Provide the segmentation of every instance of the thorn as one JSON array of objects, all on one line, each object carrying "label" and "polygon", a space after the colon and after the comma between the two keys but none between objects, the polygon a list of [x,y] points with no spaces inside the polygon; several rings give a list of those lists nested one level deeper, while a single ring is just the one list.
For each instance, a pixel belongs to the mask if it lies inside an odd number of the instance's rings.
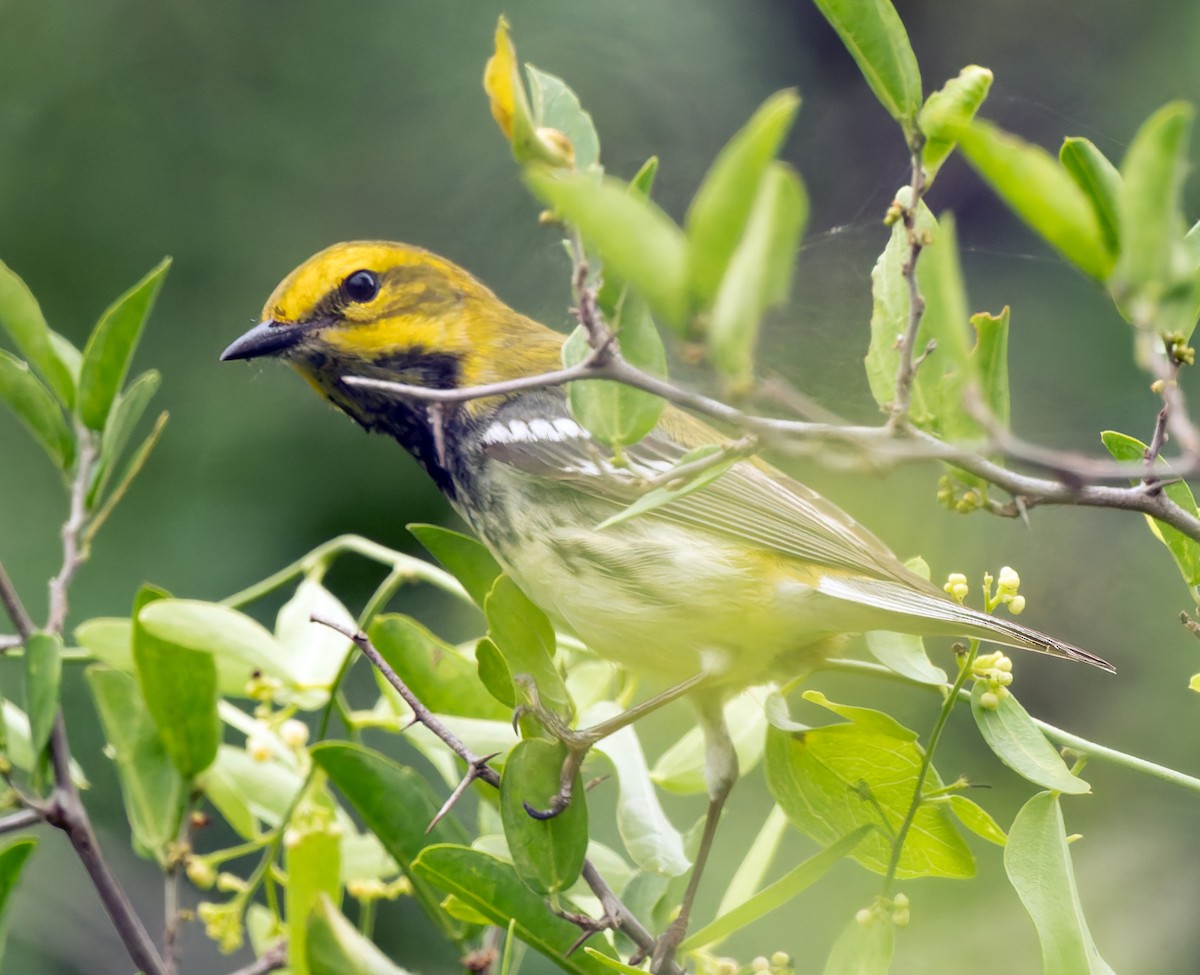
[{"label": "thorn", "polygon": [[483,770],[491,759],[500,754],[499,751],[477,759],[470,764],[466,773],[445,802],[435,815],[425,830],[427,836],[449,812],[474,781],[482,776]]}]

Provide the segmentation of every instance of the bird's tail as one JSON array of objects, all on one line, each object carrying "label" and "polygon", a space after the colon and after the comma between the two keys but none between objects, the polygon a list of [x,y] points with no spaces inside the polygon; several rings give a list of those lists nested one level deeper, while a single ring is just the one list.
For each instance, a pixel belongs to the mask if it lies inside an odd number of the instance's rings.
[{"label": "bird's tail", "polygon": [[[1009,620],[979,612],[935,593],[927,593],[893,581],[867,578],[850,578],[830,575],[821,578],[818,591],[830,596],[913,619],[912,629],[919,633],[923,629],[916,621],[936,621],[943,632],[978,638],[1005,645],[1084,662],[1113,673],[1116,669],[1105,660],[1083,649]],[[897,625],[896,629],[910,629]]]}]

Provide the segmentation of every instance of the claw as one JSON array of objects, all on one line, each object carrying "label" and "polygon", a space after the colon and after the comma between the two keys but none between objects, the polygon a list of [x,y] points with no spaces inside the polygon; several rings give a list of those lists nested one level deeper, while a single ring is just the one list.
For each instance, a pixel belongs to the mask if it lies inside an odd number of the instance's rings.
[{"label": "claw", "polygon": [[570,803],[570,797],[564,797],[560,794],[556,794],[553,798],[550,807],[546,810],[540,810],[533,806],[527,801],[523,801],[523,807],[529,816],[540,821],[546,821],[556,817],[566,810]]}]

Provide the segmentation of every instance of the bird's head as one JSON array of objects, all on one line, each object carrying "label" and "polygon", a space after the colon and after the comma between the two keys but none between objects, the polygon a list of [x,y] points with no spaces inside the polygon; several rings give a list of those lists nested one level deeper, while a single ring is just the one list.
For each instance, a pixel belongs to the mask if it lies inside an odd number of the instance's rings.
[{"label": "bird's head", "polygon": [[361,241],[337,244],[318,253],[295,269],[280,283],[266,303],[259,323],[224,350],[222,361],[274,356],[288,360],[321,394],[362,422],[364,410],[379,410],[379,396],[342,382],[348,376],[379,378],[412,385],[447,388],[481,384],[556,367],[563,337],[513,311],[462,268],[425,250],[400,243]]}]

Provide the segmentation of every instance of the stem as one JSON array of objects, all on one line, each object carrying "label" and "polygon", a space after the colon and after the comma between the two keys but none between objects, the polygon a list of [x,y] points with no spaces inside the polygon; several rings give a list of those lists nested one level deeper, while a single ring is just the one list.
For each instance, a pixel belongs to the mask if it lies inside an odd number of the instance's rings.
[{"label": "stem", "polygon": [[357,535],[341,535],[318,546],[291,564],[268,577],[222,600],[223,605],[237,607],[245,605],[263,597],[280,588],[296,577],[316,571],[322,573],[334,559],[343,554],[353,553],[388,566],[401,575],[404,582],[425,582],[465,599],[469,600],[461,586],[450,574],[421,559],[396,551]]},{"label": "stem", "polygon": [[971,666],[978,652],[980,643],[978,639],[972,639],[966,655],[961,658],[959,672],[955,681],[946,695],[923,755],[909,807],[892,844],[892,849],[887,871],[882,888],[882,896],[887,898],[893,885],[907,835],[924,800],[923,789],[924,783],[932,766],[933,757],[949,718],[971,672]]}]

